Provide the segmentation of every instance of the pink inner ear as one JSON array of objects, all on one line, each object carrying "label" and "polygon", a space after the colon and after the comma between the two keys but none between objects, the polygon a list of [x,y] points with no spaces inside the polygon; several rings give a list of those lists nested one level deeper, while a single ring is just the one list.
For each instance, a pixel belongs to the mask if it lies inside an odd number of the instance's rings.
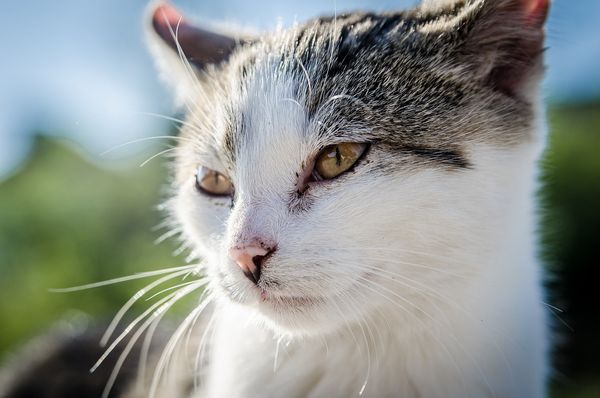
[{"label": "pink inner ear", "polygon": [[178,48],[174,38],[175,32],[184,27],[183,16],[176,8],[167,3],[162,3],[156,7],[152,15],[152,24],[157,34],[170,46],[175,49]]},{"label": "pink inner ear", "polygon": [[526,13],[526,20],[532,25],[536,27],[541,27],[544,23],[547,17],[549,9],[550,4],[550,0],[522,0]]},{"label": "pink inner ear", "polygon": [[164,31],[169,31],[169,26],[174,32],[178,24],[182,24],[184,20],[182,14],[174,7],[167,3],[164,3],[155,8],[152,18],[152,21],[155,27]]}]

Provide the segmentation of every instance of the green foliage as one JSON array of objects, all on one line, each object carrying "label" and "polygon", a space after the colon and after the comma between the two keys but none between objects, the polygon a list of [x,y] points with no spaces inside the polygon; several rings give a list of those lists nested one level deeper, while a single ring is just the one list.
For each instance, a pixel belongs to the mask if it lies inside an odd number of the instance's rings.
[{"label": "green foliage", "polygon": [[48,288],[64,287],[83,284],[154,269],[181,265],[183,261],[170,255],[175,246],[167,244],[156,245],[152,243],[160,233],[151,231],[161,220],[161,215],[154,209],[160,198],[160,188],[166,179],[165,171],[158,161],[143,168],[134,167],[129,170],[113,171],[100,170],[63,143],[39,137],[29,163],[14,177],[0,185],[0,354],[40,332],[72,308],[102,317],[109,317],[140,287],[143,281],[126,283],[94,290],[65,294],[49,293]]}]

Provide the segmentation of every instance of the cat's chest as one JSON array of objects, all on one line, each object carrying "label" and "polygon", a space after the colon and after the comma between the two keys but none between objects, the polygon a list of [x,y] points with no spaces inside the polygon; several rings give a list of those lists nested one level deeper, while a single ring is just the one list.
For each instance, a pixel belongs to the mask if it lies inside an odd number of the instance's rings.
[{"label": "cat's chest", "polygon": [[326,337],[301,339],[290,342],[275,339],[272,333],[259,326],[240,319],[227,319],[217,326],[217,336],[211,349],[211,361],[205,390],[193,398],[204,396],[213,397],[306,397],[359,396],[362,391],[364,396],[390,397],[398,395],[400,387],[403,396],[413,396],[410,383],[398,383],[399,372],[404,362],[395,349],[381,350],[381,346],[365,345],[364,336],[358,331],[351,335],[342,335]]},{"label": "cat's chest", "polygon": [[220,346],[211,367],[206,396],[215,397],[275,397],[280,396],[293,397],[358,396],[364,382],[367,378],[367,369],[362,352],[345,349],[343,351],[335,347],[328,347],[317,341],[300,345],[295,343],[288,345],[267,339],[263,341],[247,341],[252,347],[241,344],[231,344],[227,347]]},{"label": "cat's chest", "polygon": [[[204,388],[191,398],[210,397],[364,397],[442,397],[446,398],[487,397],[540,397],[532,371],[538,361],[534,356],[525,356],[521,353],[511,353],[516,348],[506,344],[501,348],[499,340],[487,341],[487,334],[471,335],[470,339],[457,343],[455,336],[465,334],[465,328],[474,331],[478,325],[459,322],[463,326],[456,330],[449,327],[439,334],[423,332],[402,333],[409,325],[387,320],[397,326],[386,329],[375,322],[348,328],[348,332],[313,338],[296,339],[288,344],[283,340],[278,342],[268,329],[251,321],[252,317],[238,314],[226,316],[216,326]],[[518,359],[507,364],[507,355]]]}]

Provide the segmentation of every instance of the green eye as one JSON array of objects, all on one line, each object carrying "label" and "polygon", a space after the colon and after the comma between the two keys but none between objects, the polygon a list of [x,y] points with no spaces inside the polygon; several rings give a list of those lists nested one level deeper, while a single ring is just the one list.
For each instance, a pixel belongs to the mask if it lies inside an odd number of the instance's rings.
[{"label": "green eye", "polygon": [[316,159],[313,173],[315,173],[320,179],[327,180],[335,178],[347,171],[357,162],[367,149],[368,145],[361,143],[342,143],[328,146],[319,153]]},{"label": "green eye", "polygon": [[229,178],[221,173],[211,169],[202,166],[197,169],[195,185],[197,189],[201,192],[211,196],[232,196],[234,188]]}]

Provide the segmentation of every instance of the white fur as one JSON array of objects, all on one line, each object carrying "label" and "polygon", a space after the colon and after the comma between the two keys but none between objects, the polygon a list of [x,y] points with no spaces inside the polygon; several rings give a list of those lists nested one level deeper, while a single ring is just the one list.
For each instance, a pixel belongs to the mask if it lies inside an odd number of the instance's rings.
[{"label": "white fur", "polygon": [[[271,70],[267,65],[254,76],[247,90],[239,94],[239,107],[246,117],[246,130],[231,178],[237,190],[237,201],[232,211],[224,198],[222,205],[195,192],[192,179],[181,186],[174,207],[194,248],[206,259],[212,290],[217,294],[216,317],[211,335],[208,377],[197,396],[222,397],[320,397],[364,395],[370,397],[545,397],[547,343],[545,314],[536,255],[534,201],[537,162],[545,127],[538,122],[535,141],[502,148],[481,144],[471,145],[466,153],[473,168],[462,171],[410,166],[395,173],[375,176],[359,170],[347,181],[313,189],[314,202],[307,211],[289,212],[289,200],[300,166],[325,143],[317,140],[303,108],[292,98],[293,86],[306,83]],[[272,295],[284,297],[317,297],[323,302],[301,309],[261,302],[259,291],[227,256],[227,248],[244,236],[259,236],[277,242],[277,253],[263,271],[263,277],[276,277],[280,284],[269,289]],[[223,169],[214,158],[210,167]]]}]

